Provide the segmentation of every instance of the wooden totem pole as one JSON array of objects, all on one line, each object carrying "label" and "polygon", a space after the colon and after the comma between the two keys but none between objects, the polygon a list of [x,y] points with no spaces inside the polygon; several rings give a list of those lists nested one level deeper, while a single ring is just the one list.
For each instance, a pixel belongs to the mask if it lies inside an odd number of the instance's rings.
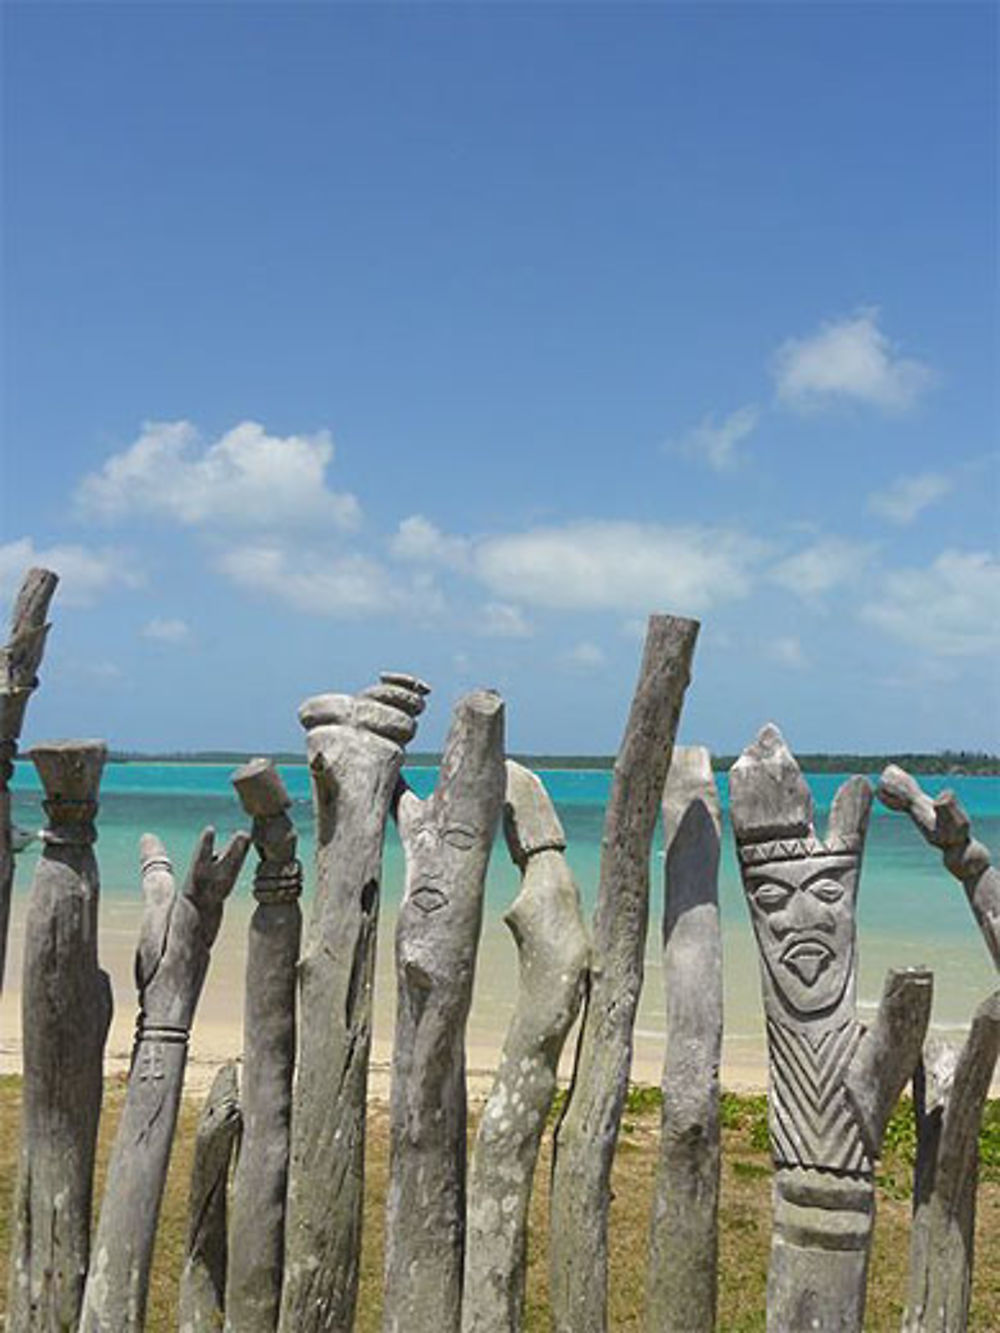
[{"label": "wooden totem pole", "polygon": [[856,1017],[855,982],[856,954],[855,905],[872,792],[865,778],[850,778],[835,795],[825,838],[816,835],[810,790],[776,727],[766,726],[730,772],[730,806],[742,877],[759,951],[769,1054],[769,1125],[775,1169],[774,1220],[767,1300],[769,1333],[853,1333],[862,1329],[874,1209],[873,1172],[888,1116],[918,1060],[930,1008],[931,976],[924,972],[890,973],[874,1028],[868,1033]]}]

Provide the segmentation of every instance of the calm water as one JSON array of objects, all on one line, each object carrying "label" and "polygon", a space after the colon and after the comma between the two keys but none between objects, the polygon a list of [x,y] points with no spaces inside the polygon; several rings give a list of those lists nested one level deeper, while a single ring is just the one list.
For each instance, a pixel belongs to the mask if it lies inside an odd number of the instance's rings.
[{"label": "calm water", "polygon": [[[994,972],[960,886],[942,868],[938,854],[925,844],[907,817],[886,811],[875,803],[867,846],[859,905],[860,958],[859,995],[863,1008],[876,1000],[886,968],[924,963],[935,969],[935,1024],[944,1029],[964,1026],[974,1006],[997,984]],[[229,782],[228,766],[130,763],[108,765],[103,779],[98,844],[104,912],[138,904],[137,844],[143,830],[158,832],[178,867],[185,865],[199,829],[211,823],[222,837],[246,824]],[[726,968],[727,1040],[759,1040],[760,1024],[756,957],[727,824],[724,835],[720,893]],[[592,908],[597,886],[602,821],[611,780],[609,771],[555,770],[541,774],[559,810],[568,838],[568,854],[586,909]],[[499,840],[489,869],[484,952],[504,955],[489,998],[505,1008],[512,1001],[515,974],[505,958],[514,954],[498,921],[517,890],[517,876]],[[930,795],[952,786],[973,820],[975,833],[1000,860],[1000,778],[925,778],[920,781]],[[308,882],[313,846],[308,771],[303,765],[281,770],[291,797]],[[37,778],[32,765],[21,762],[14,781],[14,820],[26,829],[43,823]],[[662,1027],[658,994],[658,930],[650,927],[647,992],[639,1021],[653,1038]],[[402,893],[402,851],[390,822],[383,877],[387,919]],[[809,775],[821,827],[836,788],[843,779],[833,775]],[[38,851],[32,846],[18,858],[17,895],[23,904]],[[654,853],[652,918],[655,922],[663,907],[659,832]],[[434,786],[436,769],[407,769],[408,782],[423,796]],[[244,871],[230,914],[250,905],[250,869]],[[725,775],[718,775],[725,810],[727,794]]]}]

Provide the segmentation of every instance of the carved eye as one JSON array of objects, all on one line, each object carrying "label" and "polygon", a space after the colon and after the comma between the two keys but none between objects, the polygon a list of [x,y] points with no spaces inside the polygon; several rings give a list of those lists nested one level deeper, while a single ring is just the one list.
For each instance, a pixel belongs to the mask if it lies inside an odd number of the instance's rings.
[{"label": "carved eye", "polygon": [[757,886],[752,893],[754,903],[764,911],[770,912],[782,908],[787,902],[792,893],[791,889],[776,883],[766,882]]},{"label": "carved eye", "polygon": [[823,902],[831,904],[839,901],[844,897],[845,889],[843,885],[831,879],[823,879],[810,886],[809,891]]},{"label": "carved eye", "polygon": [[452,825],[443,831],[442,840],[451,847],[463,851],[471,849],[476,839],[476,831],[466,826],[458,825]]},{"label": "carved eye", "polygon": [[430,914],[446,906],[448,901],[446,895],[439,889],[430,885],[423,885],[410,894],[410,901],[417,909],[426,914]]}]

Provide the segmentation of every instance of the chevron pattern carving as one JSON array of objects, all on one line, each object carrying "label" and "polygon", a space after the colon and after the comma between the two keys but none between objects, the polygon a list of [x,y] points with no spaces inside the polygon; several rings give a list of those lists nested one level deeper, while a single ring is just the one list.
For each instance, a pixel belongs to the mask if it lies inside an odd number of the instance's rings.
[{"label": "chevron pattern carving", "polygon": [[771,1078],[769,1125],[775,1162],[780,1165],[813,1167],[850,1174],[868,1174],[873,1168],[843,1088],[843,1076],[865,1030],[852,1018],[839,1027],[813,1031],[789,1028],[769,1018],[767,1023]]}]

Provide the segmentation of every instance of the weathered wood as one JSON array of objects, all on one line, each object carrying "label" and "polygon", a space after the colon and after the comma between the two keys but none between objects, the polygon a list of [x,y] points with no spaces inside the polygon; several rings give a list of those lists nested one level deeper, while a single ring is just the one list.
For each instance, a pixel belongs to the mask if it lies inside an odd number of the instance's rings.
[{"label": "weathered wood", "polygon": [[720,1161],[719,1082],[722,1036],[722,952],[718,905],[721,811],[708,750],[700,747],[675,747],[664,791],[665,897],[663,924],[663,968],[666,1004],[666,1048],[662,1082],[663,1099],[659,1164],[652,1210],[645,1327],[651,1333],[683,1333],[714,1329],[717,1297],[718,1217]]},{"label": "weathered wood", "polygon": [[516,1008],[507,1033],[495,1081],[480,1124],[472,1160],[468,1191],[468,1224],[462,1309],[462,1333],[520,1333],[523,1321],[528,1209],[539,1147],[556,1088],[559,1058],[568,1032],[579,1010],[589,962],[589,943],[581,914],[579,894],[565,857],[565,834],[541,780],[526,768],[507,761],[504,828],[509,853],[523,876],[520,892],[504,918],[518,948],[519,980]]},{"label": "weathered wood", "polygon": [[996,967],[1000,969],[1000,870],[991,865],[990,853],[982,843],[972,838],[969,818],[953,792],[947,791],[932,799],[926,795],[912,776],[898,766],[888,765],[882,774],[877,789],[879,798],[888,808],[906,812],[929,844],[942,851],[945,868],[962,883],[971,909],[983,935]]},{"label": "weathered wood", "polygon": [[914,1213],[911,1231],[909,1280],[902,1333],[961,1333],[967,1326],[973,1267],[976,1200],[979,1162],[978,1138],[984,1105],[1000,1049],[1000,990],[989,997],[976,1011],[968,1038],[960,1052],[950,1047],[930,1047],[914,1081],[917,1122],[917,1158],[914,1187]]},{"label": "weathered wood", "polygon": [[40,568],[31,568],[24,577],[12,612],[10,638],[0,651],[0,993],[3,987],[11,898],[14,874],[14,848],[9,786],[28,699],[38,684],[37,676],[49,627],[46,622],[48,607],[59,579],[54,572]]},{"label": "weathered wood", "polygon": [[856,895],[873,792],[864,778],[851,778],[836,793],[824,839],[815,834],[810,790],[777,728],[768,725],[730,771],[730,807],[743,882],[758,947],[769,1050],[769,1123],[775,1168],[774,1221],[767,1298],[767,1328],[774,1333],[861,1333],[874,1212],[873,1169],[891,1107],[916,1065],[930,1012],[931,974],[918,970],[889,974],[874,1029],[868,1034],[856,1018]]},{"label": "weathered wood", "polygon": [[297,834],[287,811],[291,803],[277,770],[269,760],[255,759],[235,772],[232,779],[245,811],[253,817],[252,838],[260,859],[253,884],[257,904],[250,922],[244,1000],[243,1137],[234,1179],[224,1326],[233,1333],[273,1333],[278,1321],[285,1236],[284,1222],[289,1160],[291,1106],[296,1036],[296,967],[300,948],[302,868],[297,858]]},{"label": "weathered wood", "polygon": [[201,835],[183,888],[178,892],[166,850],[159,838],[145,833],[140,841],[140,864],[145,904],[135,963],[139,1008],[126,1099],[114,1144],[85,1293],[79,1333],[137,1333],[144,1328],[152,1250],[181,1094],[190,1029],[222,918],[224,900],[232,889],[250,844],[247,834],[236,834],[219,856],[214,853],[214,831],[208,828]]},{"label": "weathered wood", "polygon": [[222,1326],[227,1272],[227,1189],[231,1162],[239,1143],[241,1120],[236,1064],[230,1061],[218,1070],[202,1109],[197,1127],[189,1197],[188,1228],[184,1263],[180,1280],[178,1319],[179,1333],[217,1333]]},{"label": "weathered wood", "polygon": [[556,1133],[550,1227],[550,1295],[555,1333],[602,1333],[606,1327],[607,1267],[607,1219],[611,1165],[627,1089],[635,1013],[641,987],[648,918],[650,848],[698,630],[698,622],[667,616],[652,616],[649,623],[640,674],[613,777],[602,844],[599,889],[593,929],[594,962],[571,1092]]},{"label": "weathered wood", "polygon": [[384,1333],[458,1333],[460,1319],[465,1223],[466,1103],[464,1039],[481,924],[486,869],[504,800],[504,708],[499,695],[484,691],[465,696],[456,704],[434,793],[422,801],[401,782],[397,792],[396,815],[406,861],[405,886],[396,929],[397,1012],[392,1064],[389,1188],[386,1209],[386,1244],[383,1325]]},{"label": "weathered wood", "polygon": [[110,984],[98,965],[97,944],[99,877],[93,847],[100,780],[107,752],[103,741],[72,741],[38,745],[30,753],[42,783],[47,824],[26,918],[22,980],[23,1098],[20,1163],[16,1190],[8,1304],[11,1333],[65,1333],[76,1328],[88,1265],[94,1155],[102,1094],[102,1056],[111,1013]]},{"label": "weathered wood", "polygon": [[367,1084],[372,1021],[372,993],[384,825],[403,759],[403,745],[411,739],[429,687],[413,677],[386,672],[379,683],[357,697],[332,694],[309,699],[299,711],[306,732],[317,827],[315,900],[299,970],[301,1035],[293,1107],[284,1271],[279,1326],[282,1333],[348,1333],[353,1325],[359,1271]]}]

